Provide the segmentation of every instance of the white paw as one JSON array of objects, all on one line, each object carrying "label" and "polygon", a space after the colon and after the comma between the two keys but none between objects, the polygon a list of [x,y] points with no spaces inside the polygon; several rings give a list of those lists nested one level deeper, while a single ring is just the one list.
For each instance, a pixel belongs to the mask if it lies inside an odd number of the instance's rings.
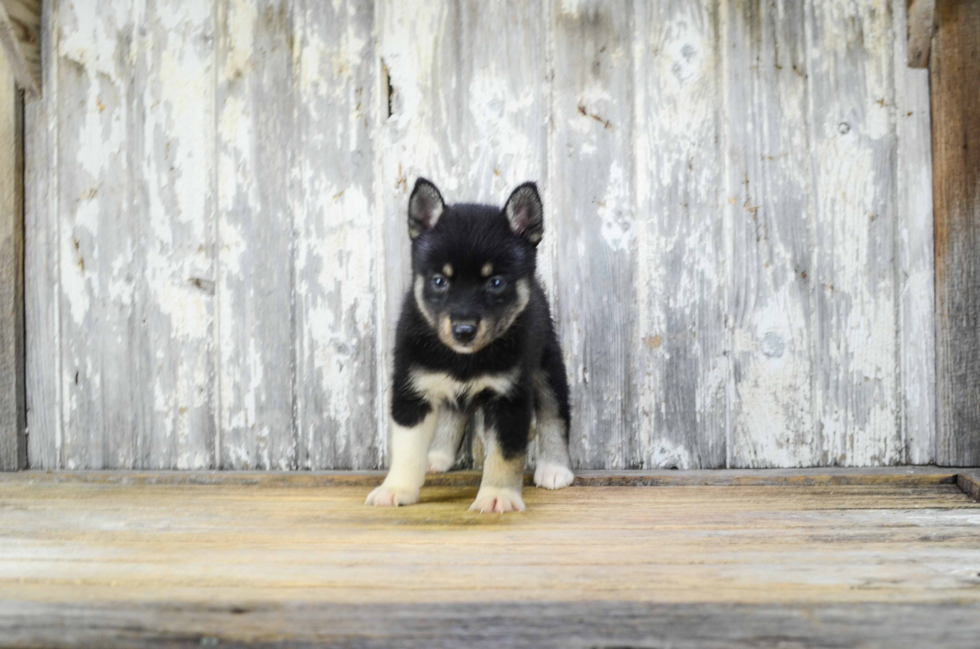
[{"label": "white paw", "polygon": [[570,486],[574,480],[574,475],[571,470],[564,466],[548,462],[543,462],[538,464],[535,471],[534,480],[536,486],[552,490],[564,488]]},{"label": "white paw", "polygon": [[367,498],[364,504],[384,507],[393,506],[410,505],[418,502],[419,498],[419,489],[414,490],[399,488],[382,484],[371,492]]},{"label": "white paw", "polygon": [[468,510],[484,513],[502,513],[524,511],[525,505],[518,490],[484,487],[479,492],[474,502]]},{"label": "white paw", "polygon": [[428,452],[428,472],[433,473],[442,473],[451,469],[455,462],[455,457],[443,451],[437,450]]}]

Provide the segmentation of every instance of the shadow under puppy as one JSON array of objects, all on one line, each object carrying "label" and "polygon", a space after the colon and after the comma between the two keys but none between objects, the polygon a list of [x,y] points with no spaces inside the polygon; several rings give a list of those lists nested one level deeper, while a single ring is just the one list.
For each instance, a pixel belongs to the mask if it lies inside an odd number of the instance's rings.
[{"label": "shadow under puppy", "polygon": [[409,201],[408,222],[412,245],[413,285],[404,298],[396,334],[392,394],[391,468],[383,484],[368,495],[367,504],[386,506],[416,504],[427,470],[441,472],[451,468],[469,415],[482,419],[487,452],[480,490],[470,510],[501,513],[526,509],[521,496],[527,447],[533,432],[540,437],[540,454],[534,477],[536,485],[554,490],[573,483],[568,450],[569,410],[567,381],[562,355],[544,291],[536,277],[536,248],[543,235],[543,208],[535,183],[525,183],[514,190],[503,209],[475,204],[446,205],[437,187],[419,177]]}]

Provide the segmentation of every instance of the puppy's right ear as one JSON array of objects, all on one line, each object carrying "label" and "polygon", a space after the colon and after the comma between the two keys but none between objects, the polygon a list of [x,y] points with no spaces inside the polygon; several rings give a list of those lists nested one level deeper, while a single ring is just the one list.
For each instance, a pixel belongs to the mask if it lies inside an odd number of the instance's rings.
[{"label": "puppy's right ear", "polygon": [[416,239],[419,235],[435,226],[445,209],[444,201],[437,187],[425,178],[419,177],[412,192],[409,203],[408,218],[409,233],[412,240]]}]

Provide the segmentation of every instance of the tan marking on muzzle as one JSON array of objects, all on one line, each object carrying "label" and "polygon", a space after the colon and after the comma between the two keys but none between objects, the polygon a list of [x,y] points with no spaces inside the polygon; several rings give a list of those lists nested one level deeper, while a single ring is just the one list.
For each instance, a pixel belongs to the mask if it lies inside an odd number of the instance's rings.
[{"label": "tan marking on muzzle", "polygon": [[489,335],[489,331],[485,320],[480,320],[477,327],[477,332],[472,342],[467,344],[463,344],[456,340],[452,331],[452,323],[449,314],[440,316],[438,331],[438,336],[443,343],[457,353],[466,354],[474,353],[480,350],[490,343],[492,339]]}]

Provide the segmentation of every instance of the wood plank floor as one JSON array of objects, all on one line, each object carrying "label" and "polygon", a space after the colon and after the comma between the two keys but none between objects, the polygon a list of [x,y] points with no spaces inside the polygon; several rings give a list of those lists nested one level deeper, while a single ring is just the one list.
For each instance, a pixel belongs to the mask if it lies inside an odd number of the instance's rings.
[{"label": "wood plank floor", "polygon": [[[858,472],[780,472],[712,472],[714,483],[740,486],[704,486],[683,472],[648,473],[642,482],[675,486],[578,486],[559,492],[525,489],[527,513],[483,516],[466,511],[476,492],[468,473],[433,481],[465,486],[427,486],[420,506],[376,510],[361,504],[378,475],[347,476],[348,484],[332,484],[329,475],[277,476],[196,474],[7,474],[0,477],[0,646],[154,646],[249,643],[361,646],[848,646],[976,646],[980,635],[980,505],[957,486],[957,472],[926,470]],[[629,476],[584,475],[583,484],[630,483]]]}]

